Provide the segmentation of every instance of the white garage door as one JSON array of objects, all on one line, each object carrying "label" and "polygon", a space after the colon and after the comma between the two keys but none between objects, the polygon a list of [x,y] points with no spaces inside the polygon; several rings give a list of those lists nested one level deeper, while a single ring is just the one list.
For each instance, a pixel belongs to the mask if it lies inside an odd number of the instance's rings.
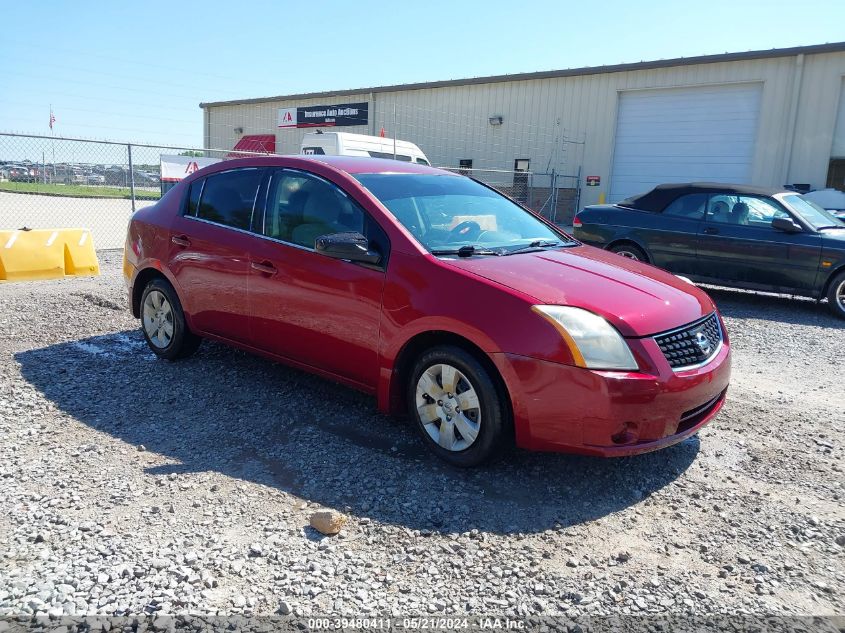
[{"label": "white garage door", "polygon": [[609,200],[615,202],[632,195],[644,192],[661,183],[700,181],[738,183],[749,183],[754,149],[762,86],[744,84],[675,89],[646,90],[620,93],[616,137]]}]

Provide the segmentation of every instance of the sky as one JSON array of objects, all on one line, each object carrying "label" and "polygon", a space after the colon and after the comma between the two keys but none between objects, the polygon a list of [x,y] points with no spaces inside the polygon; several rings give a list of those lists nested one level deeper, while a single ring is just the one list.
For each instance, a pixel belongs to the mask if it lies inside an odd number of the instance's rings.
[{"label": "sky", "polygon": [[36,2],[4,2],[0,38],[0,131],[49,135],[50,106],[56,118],[55,135],[202,147],[202,102],[611,64],[845,41],[845,4],[842,0],[681,2],[658,0],[612,0],[572,2],[560,0],[449,0],[373,2],[365,0],[257,1],[185,0],[126,2],[40,0]]}]

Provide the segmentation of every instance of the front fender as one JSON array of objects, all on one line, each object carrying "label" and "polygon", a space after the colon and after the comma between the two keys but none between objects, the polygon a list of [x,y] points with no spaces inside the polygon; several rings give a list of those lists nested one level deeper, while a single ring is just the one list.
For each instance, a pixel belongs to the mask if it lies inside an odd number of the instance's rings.
[{"label": "front fender", "polygon": [[400,413],[399,408],[396,403],[402,400],[403,385],[399,384],[400,379],[397,362],[402,353],[416,337],[429,333],[440,332],[459,337],[467,341],[489,356],[501,352],[500,347],[492,338],[482,331],[454,318],[443,316],[425,316],[410,322],[382,337],[379,356],[379,377],[376,391],[378,409],[383,412]]}]

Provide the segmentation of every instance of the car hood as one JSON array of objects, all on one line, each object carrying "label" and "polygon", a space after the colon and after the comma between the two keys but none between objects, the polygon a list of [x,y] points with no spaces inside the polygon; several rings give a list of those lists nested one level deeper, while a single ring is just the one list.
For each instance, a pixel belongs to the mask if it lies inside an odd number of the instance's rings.
[{"label": "car hood", "polygon": [[683,326],[715,310],[713,302],[703,291],[671,274],[655,267],[588,246],[578,246],[498,257],[492,256],[442,260],[450,265],[470,272],[528,295],[541,304],[564,305],[582,308],[603,316],[624,335],[631,337],[646,336]]}]

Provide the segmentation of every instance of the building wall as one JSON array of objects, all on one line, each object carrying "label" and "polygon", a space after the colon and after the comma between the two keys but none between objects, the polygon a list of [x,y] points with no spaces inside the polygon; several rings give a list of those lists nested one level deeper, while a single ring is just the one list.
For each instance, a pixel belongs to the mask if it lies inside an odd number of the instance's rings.
[{"label": "building wall", "polygon": [[[601,176],[601,187],[583,187],[581,205],[598,202],[600,193],[609,191],[619,93],[625,91],[752,82],[763,85],[752,177],[754,184],[776,186],[788,183],[809,183],[814,187],[824,187],[845,68],[845,52],[828,53],[689,65],[565,77],[382,92],[232,105],[207,107],[207,145],[212,148],[231,148],[239,140],[233,129],[242,126],[244,134],[276,133],[278,153],[297,153],[304,130],[276,129],[277,109],[284,107],[369,101],[370,126],[337,128],[345,131],[377,135],[382,126],[390,137],[396,128],[398,137],[418,143],[435,165],[457,167],[459,159],[472,159],[475,168],[512,170],[515,158],[530,158],[532,172],[548,172]],[[502,115],[503,125],[490,126],[488,117]]]}]

